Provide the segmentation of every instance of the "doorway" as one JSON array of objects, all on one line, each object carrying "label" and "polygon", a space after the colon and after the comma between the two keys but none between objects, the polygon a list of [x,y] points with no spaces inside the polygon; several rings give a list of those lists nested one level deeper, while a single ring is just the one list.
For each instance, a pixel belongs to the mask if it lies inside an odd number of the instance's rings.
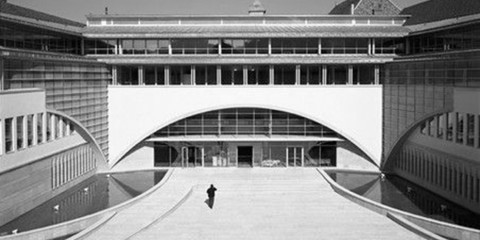
[{"label": "doorway", "polygon": [[203,148],[193,147],[189,146],[191,147],[183,147],[182,150],[182,166],[185,167],[199,167],[203,166]]},{"label": "doorway", "polygon": [[302,167],[303,165],[303,155],[304,157],[303,151],[303,147],[287,147],[287,154],[286,152],[287,158],[287,166],[290,167]]},{"label": "doorway", "polygon": [[252,167],[253,165],[253,147],[251,146],[238,146],[237,149],[237,153],[238,167]]}]

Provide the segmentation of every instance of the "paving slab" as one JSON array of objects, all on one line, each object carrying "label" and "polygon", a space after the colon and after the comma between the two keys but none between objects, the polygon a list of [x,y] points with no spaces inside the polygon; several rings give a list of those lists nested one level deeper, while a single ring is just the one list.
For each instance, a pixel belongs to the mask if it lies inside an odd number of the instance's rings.
[{"label": "paving slab", "polygon": [[[398,225],[386,217],[362,207],[336,194],[314,168],[291,168],[273,169],[255,168],[251,169],[233,168],[219,169],[197,168],[195,169],[176,169],[166,184],[131,207],[119,213],[101,228],[92,234],[88,239],[403,239],[422,239],[421,237]],[[212,182],[218,188],[213,209],[209,208],[206,203],[206,190]],[[163,218],[164,214],[178,204],[190,191],[190,193],[175,210]]]}]

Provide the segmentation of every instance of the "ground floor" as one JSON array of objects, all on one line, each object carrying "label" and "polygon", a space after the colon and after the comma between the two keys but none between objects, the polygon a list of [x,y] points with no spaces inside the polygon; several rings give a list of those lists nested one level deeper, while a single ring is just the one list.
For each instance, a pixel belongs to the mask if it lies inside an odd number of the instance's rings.
[{"label": "ground floor", "polygon": [[290,142],[153,142],[154,154],[154,160],[155,166],[172,167],[305,167],[336,166],[336,142],[295,142]]}]

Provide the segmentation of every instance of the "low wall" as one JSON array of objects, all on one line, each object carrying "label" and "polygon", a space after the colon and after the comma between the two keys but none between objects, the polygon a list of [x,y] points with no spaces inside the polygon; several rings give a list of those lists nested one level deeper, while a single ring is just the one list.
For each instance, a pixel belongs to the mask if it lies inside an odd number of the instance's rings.
[{"label": "low wall", "polygon": [[58,238],[78,233],[91,226],[97,222],[113,214],[131,206],[140,200],[149,195],[162,186],[166,183],[173,173],[174,169],[170,169],[165,175],[163,179],[156,185],[140,195],[116,206],[109,208],[99,212],[76,219],[62,223],[30,231],[24,232],[17,234],[0,237],[0,240],[16,240],[33,239],[42,240]]},{"label": "low wall", "polygon": [[[390,213],[397,215],[427,230],[439,235],[449,238],[464,240],[480,240],[480,230],[464,227],[435,220],[419,216],[386,206],[371,200],[358,195],[341,186],[331,179],[325,171],[321,169],[317,169],[319,172],[327,181],[330,184],[334,191],[346,198],[362,206],[385,216]],[[348,171],[353,172],[365,172],[367,171],[349,170],[340,170],[346,172]]]}]

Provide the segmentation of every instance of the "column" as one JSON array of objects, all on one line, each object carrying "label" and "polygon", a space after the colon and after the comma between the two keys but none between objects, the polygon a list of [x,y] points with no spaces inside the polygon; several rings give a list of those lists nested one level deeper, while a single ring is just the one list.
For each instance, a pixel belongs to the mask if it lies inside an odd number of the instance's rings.
[{"label": "column", "polygon": [[320,37],[318,40],[318,54],[321,55],[322,44],[322,40]]},{"label": "column", "polygon": [[371,48],[371,54],[374,55],[375,55],[375,48],[376,48],[375,44],[375,40],[373,37],[371,40],[372,45]]},{"label": "column", "polygon": [[142,65],[143,66],[138,66],[138,71],[139,85],[144,85],[144,66]]},{"label": "column", "polygon": [[0,119],[0,155],[3,155],[5,152],[5,119]]},{"label": "column", "polygon": [[17,117],[13,117],[12,120],[12,152],[17,151]]},{"label": "column", "polygon": [[[218,43],[218,55],[222,55],[222,39],[219,38],[218,41],[219,45]],[[217,75],[218,77],[218,74]]]},{"label": "column", "polygon": [[372,53],[372,48],[371,43],[372,45],[372,40],[370,37],[368,40],[368,55],[371,55]]},{"label": "column", "polygon": [[51,140],[54,140],[56,135],[56,119],[55,115],[52,114],[50,117],[50,121],[51,133]]},{"label": "column", "polygon": [[352,85],[353,83],[353,65],[349,64],[348,67],[348,78],[347,83],[348,85]]},{"label": "column", "polygon": [[268,38],[268,55],[271,55],[272,53],[272,49],[271,44],[272,46],[271,42],[271,38]]},{"label": "column", "polygon": [[274,85],[274,67],[273,65],[269,65],[269,83],[270,85]]},{"label": "column", "polygon": [[374,68],[374,83],[375,85],[379,85],[380,83],[380,69],[379,65],[375,65]]},{"label": "column", "polygon": [[121,40],[118,40],[118,54],[121,55],[123,54],[123,48]]},{"label": "column", "polygon": [[168,45],[168,55],[172,55],[172,50],[171,41],[169,38]]},{"label": "column", "polygon": [[63,118],[60,118],[59,116],[58,126],[59,124],[58,130],[59,128],[59,136],[60,138],[65,136],[64,129],[65,122],[64,122]]},{"label": "column", "polygon": [[295,68],[295,85],[300,85],[301,72],[299,71],[301,70],[300,65],[296,65]]},{"label": "column", "polygon": [[216,78],[217,82],[217,85],[221,85],[221,66],[219,65],[215,66],[217,67],[216,72],[217,72],[216,76],[217,74],[217,80]]},{"label": "column", "polygon": [[196,67],[195,65],[191,65],[191,85],[196,85]]},{"label": "column", "polygon": [[326,65],[322,65],[322,85],[326,85],[327,83],[327,67]]},{"label": "column", "polygon": [[44,143],[48,141],[47,136],[47,114],[48,113],[44,112],[42,114],[42,137],[41,142]]},{"label": "column", "polygon": [[247,65],[243,65],[243,84],[246,85],[248,84],[248,70]]},{"label": "column", "polygon": [[165,85],[170,85],[170,66],[168,65],[166,65],[164,69]]},{"label": "column", "polygon": [[22,125],[22,142],[23,148],[27,148],[28,146],[28,117],[26,114],[22,119],[23,124]]},{"label": "column", "polygon": [[38,131],[37,126],[38,118],[38,114],[34,113],[36,114],[33,114],[32,125],[32,136],[33,134],[32,142],[33,140],[32,145],[34,146],[38,144]]}]

